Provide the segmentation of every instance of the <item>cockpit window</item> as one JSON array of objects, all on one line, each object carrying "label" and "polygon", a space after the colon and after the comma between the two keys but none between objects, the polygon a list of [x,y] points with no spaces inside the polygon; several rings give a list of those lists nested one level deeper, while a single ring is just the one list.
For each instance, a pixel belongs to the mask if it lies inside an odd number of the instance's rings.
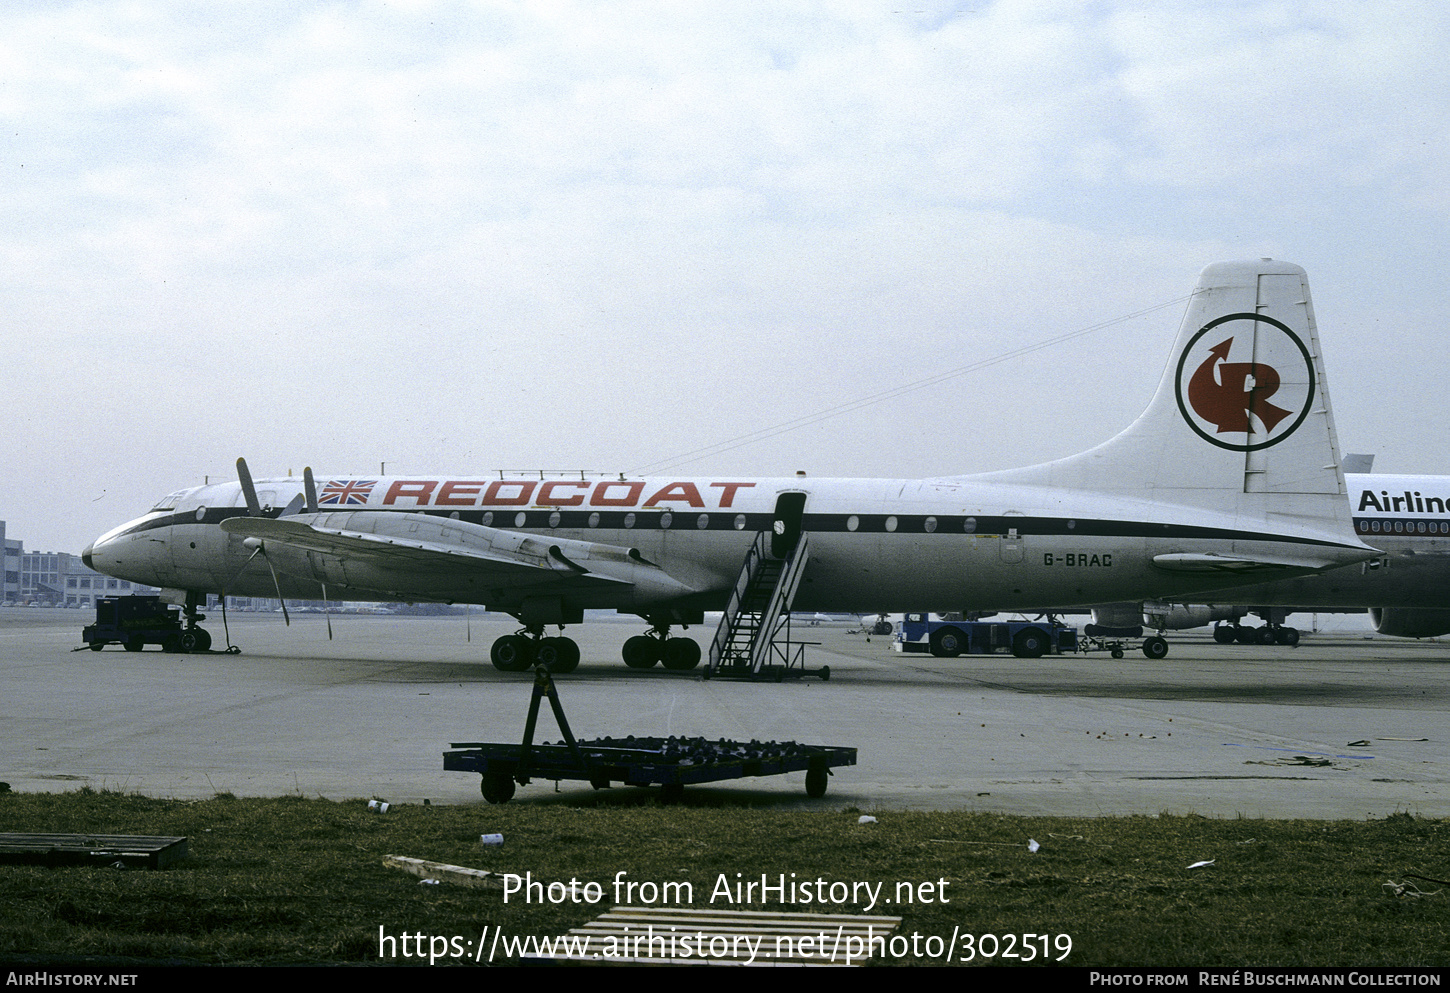
[{"label": "cockpit window", "polygon": [[157,505],[152,508],[152,513],[174,510],[177,503],[188,491],[186,490],[180,490],[172,493],[163,498]]}]

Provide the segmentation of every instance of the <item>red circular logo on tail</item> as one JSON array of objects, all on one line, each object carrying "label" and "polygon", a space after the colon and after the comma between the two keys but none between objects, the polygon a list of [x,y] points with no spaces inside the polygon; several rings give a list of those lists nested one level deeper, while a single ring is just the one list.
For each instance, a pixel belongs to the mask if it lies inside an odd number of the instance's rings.
[{"label": "red circular logo on tail", "polygon": [[1308,414],[1315,394],[1315,371],[1309,351],[1303,341],[1284,323],[1263,315],[1240,313],[1217,318],[1197,331],[1180,356],[1175,383],[1177,403],[1186,422],[1201,438],[1218,447],[1245,452],[1269,448],[1293,434]]}]

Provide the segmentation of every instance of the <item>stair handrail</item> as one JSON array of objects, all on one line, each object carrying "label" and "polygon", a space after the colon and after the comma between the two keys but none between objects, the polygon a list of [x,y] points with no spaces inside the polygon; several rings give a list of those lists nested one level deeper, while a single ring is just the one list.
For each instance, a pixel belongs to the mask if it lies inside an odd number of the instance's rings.
[{"label": "stair handrail", "polygon": [[740,612],[740,605],[760,562],[764,560],[766,543],[771,532],[761,531],[757,535],[746,556],[711,645],[708,672],[713,674],[717,670]]},{"label": "stair handrail", "polygon": [[784,560],[784,565],[766,610],[762,614],[751,650],[751,672],[757,672],[769,661],[771,650],[783,613],[788,613],[801,579],[808,556],[808,534],[801,533],[794,547]]}]

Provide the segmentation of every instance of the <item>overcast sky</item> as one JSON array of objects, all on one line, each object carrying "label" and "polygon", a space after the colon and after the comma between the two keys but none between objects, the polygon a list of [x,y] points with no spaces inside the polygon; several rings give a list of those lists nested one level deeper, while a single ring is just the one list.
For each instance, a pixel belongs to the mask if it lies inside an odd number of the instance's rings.
[{"label": "overcast sky", "polygon": [[[0,122],[2,129],[0,517],[29,550],[75,550],[178,487],[230,477],[240,454],[259,478],[312,465],[321,474],[558,468],[676,474],[922,476],[1006,468],[1071,454],[1116,434],[1148,402],[1199,269],[1218,260],[1272,255],[1309,271],[1342,447],[1377,454],[1378,471],[1448,473],[1446,223],[1450,199],[1450,4],[1358,2],[580,3],[7,3],[0,10]],[[1100,324],[1099,330],[834,416],[817,414]]]}]

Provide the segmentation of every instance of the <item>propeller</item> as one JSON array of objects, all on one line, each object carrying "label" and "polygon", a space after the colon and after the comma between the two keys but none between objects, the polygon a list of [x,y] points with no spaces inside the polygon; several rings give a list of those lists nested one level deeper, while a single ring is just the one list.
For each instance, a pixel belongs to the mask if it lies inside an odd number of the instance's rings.
[{"label": "propeller", "polygon": [[[236,463],[238,478],[248,509],[248,516],[262,516],[261,508],[251,474],[244,458],[239,457]],[[282,609],[286,626],[290,626],[290,617],[280,590],[280,582],[274,567],[265,551],[265,544],[260,538],[244,538],[243,545],[254,550],[243,565],[244,570],[259,553],[264,558],[271,573]]]},{"label": "propeller", "polygon": [[244,458],[238,457],[236,464],[238,477],[248,509],[248,516],[261,516],[261,508],[249,469]]},{"label": "propeller", "polygon": [[[315,482],[311,468],[308,466],[303,469],[305,506],[307,513],[319,513],[319,507]],[[329,641],[333,638],[331,623],[330,602],[325,583],[320,583],[325,605],[325,612]]]},{"label": "propeller", "polygon": [[[313,472],[310,467],[304,467],[304,492],[294,497],[287,505],[279,516],[292,516],[304,510],[310,514],[320,511]],[[236,462],[239,483],[244,494],[249,516],[262,516],[262,511],[251,474],[244,458],[239,457]],[[290,617],[280,590],[280,582],[275,568],[266,553],[264,541],[258,538],[246,538],[242,544],[254,550],[238,572],[244,570],[259,553],[267,563],[282,607],[285,625],[290,626]],[[326,608],[328,636],[330,641],[333,637],[330,610],[330,601],[325,584],[320,584]]]}]

